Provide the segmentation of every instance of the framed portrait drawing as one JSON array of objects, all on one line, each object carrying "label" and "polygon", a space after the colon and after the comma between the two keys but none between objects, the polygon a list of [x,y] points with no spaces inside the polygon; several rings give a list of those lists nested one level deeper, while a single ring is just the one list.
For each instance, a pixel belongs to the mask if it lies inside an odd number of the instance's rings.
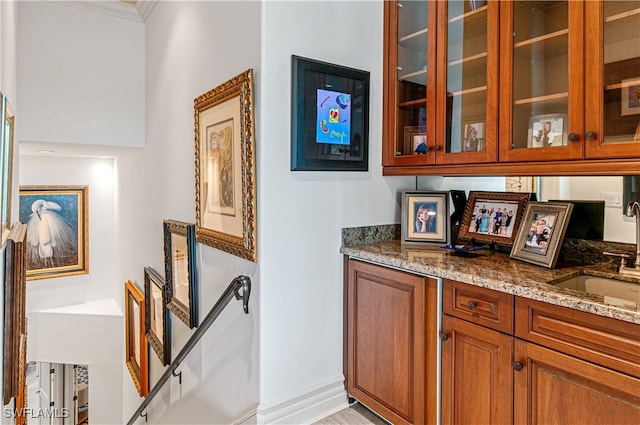
[{"label": "framed portrait drawing", "polygon": [[89,273],[88,218],[88,186],[21,186],[19,200],[19,220],[27,225],[27,280],[33,280],[83,274]]},{"label": "framed portrait drawing", "polygon": [[370,76],[369,72],[292,55],[292,80],[291,155],[291,171],[368,171],[369,87]]},{"label": "framed portrait drawing", "polygon": [[551,202],[530,202],[527,206],[522,225],[519,230],[510,255],[513,258],[550,268],[555,266],[573,207],[573,203]]},{"label": "framed portrait drawing", "polygon": [[257,261],[257,234],[255,144],[253,96],[253,71],[250,69],[193,100],[194,101],[195,117],[196,189],[196,238],[198,242],[221,250],[251,261]]},{"label": "framed portrait drawing", "polygon": [[513,192],[489,192],[471,191],[466,204],[458,236],[459,239],[475,241],[481,243],[492,243],[503,246],[511,247],[520,224],[521,218],[528,201],[530,194],[525,192],[521,193]]},{"label": "framed portrait drawing", "polygon": [[531,117],[529,126],[527,148],[533,148],[563,146],[567,145],[567,114],[545,114]]},{"label": "framed portrait drawing", "polygon": [[485,122],[484,121],[480,122],[468,122],[463,124],[463,135],[462,152],[475,152],[484,151],[485,147],[484,142],[485,134]]},{"label": "framed portrait drawing", "polygon": [[167,305],[166,288],[165,279],[157,272],[152,268],[146,266],[144,270],[145,308],[145,322],[146,336],[147,340],[164,366],[171,362],[170,345],[170,326]]},{"label": "framed portrait drawing", "polygon": [[11,227],[11,211],[12,197],[13,177],[14,131],[14,121],[15,117],[6,97],[0,93],[0,110],[2,126],[0,130],[0,187],[1,193],[0,208],[2,241],[6,240]]},{"label": "framed portrait drawing", "polygon": [[148,379],[148,353],[145,324],[145,308],[144,295],[138,287],[130,280],[125,283],[125,345],[126,365],[137,389],[140,396],[144,397],[148,394],[149,388]]},{"label": "framed portrait drawing", "polygon": [[640,114],[640,76],[635,78],[625,79],[621,81],[622,85],[621,92],[621,116]]},{"label": "framed portrait drawing", "polygon": [[167,288],[168,308],[184,323],[190,328],[198,327],[198,309],[197,284],[198,278],[197,274],[196,253],[195,225],[174,220],[164,220],[164,229],[165,276]]},{"label": "framed portrait drawing", "polygon": [[402,237],[401,242],[404,244],[448,244],[450,240],[450,224],[449,201],[449,193],[442,191],[405,191],[402,195],[402,214],[401,221]]}]

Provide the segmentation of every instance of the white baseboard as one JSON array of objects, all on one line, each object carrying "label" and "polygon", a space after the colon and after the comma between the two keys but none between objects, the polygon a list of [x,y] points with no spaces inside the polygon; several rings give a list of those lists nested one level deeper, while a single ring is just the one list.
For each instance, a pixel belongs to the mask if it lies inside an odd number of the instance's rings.
[{"label": "white baseboard", "polygon": [[291,425],[310,424],[319,420],[347,407],[347,395],[344,386],[344,378],[341,374],[267,403],[261,403],[256,412],[257,424],[274,424]]}]

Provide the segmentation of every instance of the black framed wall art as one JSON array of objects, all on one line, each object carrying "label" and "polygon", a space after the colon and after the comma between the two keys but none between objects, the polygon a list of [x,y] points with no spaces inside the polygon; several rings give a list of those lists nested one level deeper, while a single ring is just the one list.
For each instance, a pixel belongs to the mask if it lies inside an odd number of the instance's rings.
[{"label": "black framed wall art", "polygon": [[368,72],[292,55],[292,106],[291,129],[291,171],[368,171],[368,145],[370,73]]}]

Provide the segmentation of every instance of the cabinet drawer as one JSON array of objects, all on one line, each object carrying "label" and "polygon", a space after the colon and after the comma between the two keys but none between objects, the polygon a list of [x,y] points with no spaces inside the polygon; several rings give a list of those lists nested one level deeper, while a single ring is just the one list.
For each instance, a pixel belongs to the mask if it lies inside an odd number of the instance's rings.
[{"label": "cabinet drawer", "polygon": [[513,334],[513,322],[514,296],[509,294],[480,287],[470,285],[450,280],[444,280],[443,303],[443,309],[444,313],[505,333]]},{"label": "cabinet drawer", "polygon": [[585,360],[590,361],[633,376],[640,377],[640,325],[600,316],[538,301],[516,297],[516,323],[515,336]]}]

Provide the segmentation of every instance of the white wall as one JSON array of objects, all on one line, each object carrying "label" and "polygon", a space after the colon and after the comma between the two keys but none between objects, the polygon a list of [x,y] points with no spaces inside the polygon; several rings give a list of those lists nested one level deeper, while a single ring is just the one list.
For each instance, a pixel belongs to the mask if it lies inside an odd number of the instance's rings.
[{"label": "white wall", "polygon": [[[304,407],[304,400],[311,392],[340,389],[342,382],[342,258],[339,252],[341,227],[399,222],[399,190],[415,188],[415,178],[383,178],[381,174],[382,104],[382,31],[383,3],[378,1],[329,2],[304,1],[288,2],[268,1],[263,3],[262,64],[259,92],[260,128],[258,142],[259,194],[258,198],[261,311],[261,404],[258,417],[266,423],[302,423],[309,420],[313,410],[286,417],[286,411],[293,406]],[[364,70],[371,72],[369,151],[369,172],[290,172],[290,134],[291,54]],[[345,403],[344,392],[335,396],[332,407]]]},{"label": "white wall", "polygon": [[[157,3],[146,22],[146,83],[147,103],[146,146],[141,166],[147,170],[147,174],[137,180],[144,189],[143,201],[145,222],[135,233],[139,244],[139,255],[146,264],[163,273],[162,220],[170,218],[195,223],[194,115],[193,102],[195,98],[250,68],[254,68],[254,79],[260,80],[260,3],[251,1],[240,2],[165,1]],[[199,315],[201,321],[233,278],[241,274],[249,275],[253,284],[249,315],[245,317],[240,301],[232,301],[180,368],[183,373],[181,387],[174,378],[151,404],[149,421],[157,423],[230,423],[255,411],[259,397],[259,372],[258,353],[260,281],[256,264],[200,244],[197,249],[199,272]],[[193,332],[172,315],[171,320],[173,358]],[[151,384],[165,371],[152,351],[150,355]],[[125,401],[125,421],[138,405]],[[258,138],[257,143],[259,157],[264,142]],[[260,121],[261,110],[256,107],[256,121]],[[258,232],[265,225],[258,219]]]},{"label": "white wall", "polygon": [[[2,1],[0,4],[0,90],[7,98],[14,112],[18,113],[17,93],[16,42],[17,36],[16,23],[17,19],[15,3],[10,1]],[[17,196],[14,196],[12,200],[12,222],[14,222],[17,216],[17,207],[18,203]],[[14,149],[14,175],[17,176],[19,165],[17,162],[18,149]],[[0,303],[0,321],[4,330],[4,303]],[[18,183],[17,178],[13,178],[13,193],[17,193]],[[12,419],[1,416],[0,423],[11,423]],[[0,261],[0,275],[4,277],[4,261]],[[0,258],[4,259],[4,246],[0,248]],[[3,379],[3,371],[0,371],[0,383]],[[19,121],[14,124],[19,127]],[[4,298],[4,290],[2,293]]]},{"label": "white wall", "polygon": [[20,102],[24,105],[18,118],[31,125],[19,127],[18,134],[21,141],[89,144],[97,145],[139,147],[144,146],[144,23],[118,18],[46,1],[20,1],[18,5],[18,50],[19,90]]}]

